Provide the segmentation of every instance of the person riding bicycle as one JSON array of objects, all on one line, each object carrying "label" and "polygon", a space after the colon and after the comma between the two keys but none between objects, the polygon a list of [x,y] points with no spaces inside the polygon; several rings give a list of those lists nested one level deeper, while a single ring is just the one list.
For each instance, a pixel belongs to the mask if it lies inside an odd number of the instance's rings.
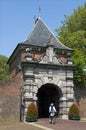
[{"label": "person riding bicycle", "polygon": [[49,118],[49,122],[52,123],[53,123],[53,119],[55,118],[56,111],[57,112],[55,107],[53,103],[51,103],[49,107],[49,115],[50,113]]}]

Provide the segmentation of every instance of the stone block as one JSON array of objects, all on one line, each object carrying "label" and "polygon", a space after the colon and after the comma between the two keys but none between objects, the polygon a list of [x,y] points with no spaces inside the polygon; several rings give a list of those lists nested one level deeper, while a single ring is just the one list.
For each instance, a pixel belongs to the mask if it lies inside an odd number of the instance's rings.
[{"label": "stone block", "polygon": [[69,99],[74,99],[74,94],[69,94],[68,92],[67,97]]},{"label": "stone block", "polygon": [[66,107],[67,102],[63,102],[63,107]]}]

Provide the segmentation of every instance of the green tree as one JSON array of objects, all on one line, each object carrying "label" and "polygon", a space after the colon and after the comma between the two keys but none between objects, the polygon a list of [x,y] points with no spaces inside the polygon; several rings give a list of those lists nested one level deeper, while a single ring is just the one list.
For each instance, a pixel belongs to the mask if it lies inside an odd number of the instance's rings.
[{"label": "green tree", "polygon": [[85,2],[83,6],[79,6],[76,10],[74,10],[73,14],[69,15],[71,16],[65,16],[67,15],[63,16],[66,18],[62,21],[62,26],[58,29],[56,29],[58,39],[67,46],[73,49],[74,49],[73,55],[72,56],[74,63],[76,67],[76,69],[74,73],[74,76],[75,82],[77,85],[78,86],[84,86],[86,81],[83,75],[85,74],[84,68],[86,68],[86,4]]},{"label": "green tree", "polygon": [[7,62],[8,58],[6,56],[0,55],[0,80],[5,79],[9,78],[8,77],[9,70],[8,67]]}]

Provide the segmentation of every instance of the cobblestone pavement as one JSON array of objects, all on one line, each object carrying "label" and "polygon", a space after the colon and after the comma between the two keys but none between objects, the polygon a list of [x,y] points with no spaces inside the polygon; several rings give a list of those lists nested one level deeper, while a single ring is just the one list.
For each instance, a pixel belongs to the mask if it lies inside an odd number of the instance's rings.
[{"label": "cobblestone pavement", "polygon": [[50,119],[47,118],[45,119],[38,119],[38,122],[30,123],[25,122],[23,123],[14,123],[6,124],[4,121],[4,124],[0,124],[0,130],[86,130],[86,122],[78,121],[65,120],[59,119],[57,117],[56,124],[50,124],[48,120]]}]

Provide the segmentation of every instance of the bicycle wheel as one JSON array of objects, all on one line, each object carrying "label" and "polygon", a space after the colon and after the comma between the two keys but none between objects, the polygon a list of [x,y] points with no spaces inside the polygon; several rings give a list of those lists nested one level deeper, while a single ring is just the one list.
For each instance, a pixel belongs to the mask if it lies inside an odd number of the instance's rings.
[{"label": "bicycle wheel", "polygon": [[52,124],[55,124],[56,122],[56,117],[53,117],[52,120]]},{"label": "bicycle wheel", "polygon": [[49,118],[49,123],[52,123],[52,120],[50,115]]}]

